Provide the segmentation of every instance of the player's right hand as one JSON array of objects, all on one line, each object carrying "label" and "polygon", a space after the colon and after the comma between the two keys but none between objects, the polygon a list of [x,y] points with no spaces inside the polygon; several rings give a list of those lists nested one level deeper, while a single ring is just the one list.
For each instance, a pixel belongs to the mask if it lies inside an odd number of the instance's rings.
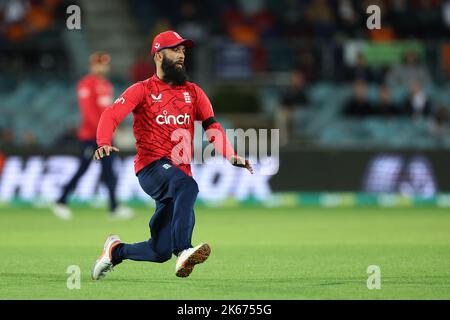
[{"label": "player's right hand", "polygon": [[113,152],[117,152],[121,151],[116,147],[112,146],[109,146],[105,145],[107,146],[102,146],[96,149],[96,150],[93,157],[94,160],[99,160],[105,156],[111,156],[109,155]]}]

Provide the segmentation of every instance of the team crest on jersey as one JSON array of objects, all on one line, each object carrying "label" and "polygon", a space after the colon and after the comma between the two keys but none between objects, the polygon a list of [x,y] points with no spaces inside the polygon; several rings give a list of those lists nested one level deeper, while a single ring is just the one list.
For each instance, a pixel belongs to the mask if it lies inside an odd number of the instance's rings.
[{"label": "team crest on jersey", "polygon": [[151,95],[153,99],[153,102],[161,102],[162,100],[162,93],[160,93],[160,94],[156,96],[157,95],[151,94]]},{"label": "team crest on jersey", "polygon": [[184,97],[186,103],[191,103],[191,98],[189,94],[189,92],[185,92],[183,93]]}]

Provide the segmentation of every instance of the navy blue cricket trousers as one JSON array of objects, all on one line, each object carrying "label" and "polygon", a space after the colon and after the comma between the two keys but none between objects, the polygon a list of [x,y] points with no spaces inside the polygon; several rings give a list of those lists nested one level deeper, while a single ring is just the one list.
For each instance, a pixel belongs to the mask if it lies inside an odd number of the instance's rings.
[{"label": "navy blue cricket trousers", "polygon": [[[66,204],[68,196],[75,188],[78,182],[88,169],[97,146],[96,141],[94,140],[87,140],[85,141],[80,141],[80,163],[76,172],[69,182],[63,187],[63,191],[57,202],[59,203]],[[101,181],[105,182],[108,192],[110,202],[109,206],[111,211],[114,211],[117,206],[115,191],[117,183],[117,178],[113,168],[113,163],[114,155],[107,157],[103,157],[101,160],[102,169],[101,176]]]},{"label": "navy blue cricket trousers", "polygon": [[164,262],[171,259],[173,253],[176,255],[183,250],[192,247],[191,240],[195,222],[194,207],[198,192],[198,186],[194,179],[172,164],[167,158],[164,157],[153,162],[138,172],[137,176],[140,184],[144,191],[154,199],[156,203],[156,209],[149,223],[151,238],[147,241],[131,244],[120,244],[113,250],[112,257],[112,261],[114,265],[119,263],[126,259],[138,261]]}]

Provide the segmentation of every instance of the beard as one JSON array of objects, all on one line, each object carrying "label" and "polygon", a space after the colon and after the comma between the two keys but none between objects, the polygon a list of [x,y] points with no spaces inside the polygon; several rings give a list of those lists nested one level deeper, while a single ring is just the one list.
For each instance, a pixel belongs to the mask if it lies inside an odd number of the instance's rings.
[{"label": "beard", "polygon": [[184,63],[181,68],[177,67],[176,63],[168,59],[164,56],[163,58],[161,67],[164,73],[164,76],[162,80],[167,83],[171,83],[173,85],[184,85],[188,79],[188,76],[184,66]]}]

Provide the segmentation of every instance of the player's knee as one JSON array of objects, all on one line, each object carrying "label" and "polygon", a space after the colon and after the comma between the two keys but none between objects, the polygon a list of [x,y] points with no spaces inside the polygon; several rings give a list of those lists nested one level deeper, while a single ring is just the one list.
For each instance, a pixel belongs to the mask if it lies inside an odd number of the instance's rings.
[{"label": "player's knee", "polygon": [[198,185],[194,179],[190,177],[183,177],[183,178],[177,181],[177,189],[189,190],[191,192],[196,195],[199,191]]},{"label": "player's knee", "polygon": [[193,193],[198,194],[198,185],[196,181],[192,178],[190,178],[189,181],[189,187],[192,191]]},{"label": "player's knee", "polygon": [[197,182],[192,178],[186,178],[186,187],[193,192],[193,193],[198,194],[199,190]]}]

